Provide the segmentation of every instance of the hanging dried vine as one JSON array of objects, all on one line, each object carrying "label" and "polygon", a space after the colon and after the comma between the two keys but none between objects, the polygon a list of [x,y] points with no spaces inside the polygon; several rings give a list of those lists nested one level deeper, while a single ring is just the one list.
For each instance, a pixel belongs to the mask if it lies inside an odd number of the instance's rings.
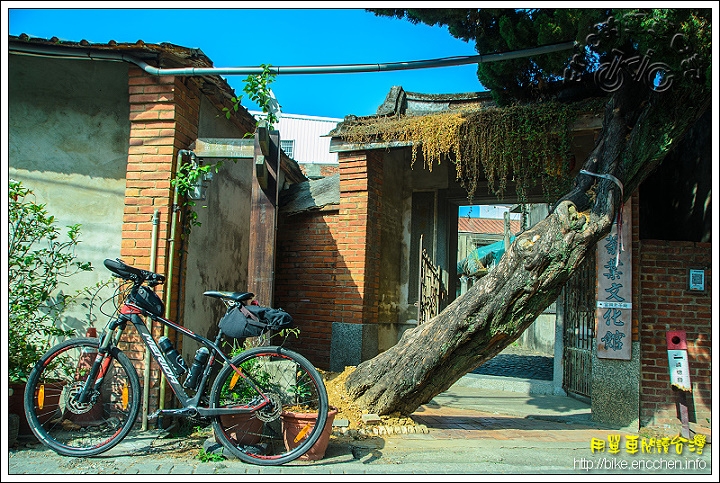
[{"label": "hanging dried vine", "polygon": [[580,104],[564,104],[555,102],[499,108],[495,107],[419,116],[364,118],[345,123],[336,134],[351,143],[394,142],[412,142],[412,168],[420,152],[426,168],[431,171],[434,165],[445,159],[455,162],[457,179],[468,193],[468,198],[472,199],[480,182],[487,179],[490,192],[501,198],[504,194],[509,182],[514,182],[520,202],[526,200],[529,191],[540,184],[547,200],[552,201],[567,190],[571,181],[568,175],[571,158],[570,127],[579,112],[595,111],[602,105],[599,101]]}]

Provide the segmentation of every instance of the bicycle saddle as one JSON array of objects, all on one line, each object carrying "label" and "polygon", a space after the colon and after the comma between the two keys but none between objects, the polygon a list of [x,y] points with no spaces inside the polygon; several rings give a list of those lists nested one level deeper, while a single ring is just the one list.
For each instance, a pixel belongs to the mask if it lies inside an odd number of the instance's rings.
[{"label": "bicycle saddle", "polygon": [[211,297],[225,299],[229,299],[239,303],[253,298],[255,293],[245,292],[239,292],[217,291],[206,291],[203,295]]}]

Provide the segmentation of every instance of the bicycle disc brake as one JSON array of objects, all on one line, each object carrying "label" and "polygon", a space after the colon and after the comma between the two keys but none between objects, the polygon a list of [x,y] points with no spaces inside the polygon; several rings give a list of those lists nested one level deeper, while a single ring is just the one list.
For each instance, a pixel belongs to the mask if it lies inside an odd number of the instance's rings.
[{"label": "bicycle disc brake", "polygon": [[72,414],[83,414],[89,412],[97,401],[98,393],[94,390],[89,402],[85,403],[81,403],[77,401],[76,395],[80,394],[84,386],[84,381],[76,381],[71,384],[65,397],[66,407]]},{"label": "bicycle disc brake", "polygon": [[282,404],[281,399],[279,395],[275,393],[268,393],[267,396],[270,401],[269,403],[254,413],[258,419],[265,422],[269,422],[275,420],[279,417],[282,410]]}]

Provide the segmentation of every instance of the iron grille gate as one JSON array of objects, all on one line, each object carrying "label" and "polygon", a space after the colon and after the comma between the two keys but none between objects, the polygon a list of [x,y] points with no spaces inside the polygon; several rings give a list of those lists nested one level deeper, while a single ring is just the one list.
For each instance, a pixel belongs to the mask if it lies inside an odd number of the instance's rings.
[{"label": "iron grille gate", "polygon": [[418,307],[418,325],[428,321],[437,315],[440,310],[440,305],[443,293],[441,274],[440,268],[434,264],[423,245],[423,236],[421,235],[420,239],[419,250],[420,254],[419,261]]},{"label": "iron grille gate", "polygon": [[564,316],[563,347],[563,387],[568,393],[591,398],[592,350],[595,339],[595,311],[596,271],[595,252],[588,255],[576,272],[566,285],[564,292],[564,303],[565,309]]}]

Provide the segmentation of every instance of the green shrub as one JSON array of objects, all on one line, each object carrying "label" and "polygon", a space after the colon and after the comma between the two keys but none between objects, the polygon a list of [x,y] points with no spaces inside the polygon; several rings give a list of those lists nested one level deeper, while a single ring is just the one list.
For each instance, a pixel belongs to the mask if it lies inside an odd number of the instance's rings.
[{"label": "green shrub", "polygon": [[74,250],[79,242],[80,224],[69,226],[66,239],[62,237],[54,217],[48,214],[44,204],[37,204],[33,191],[24,187],[21,182],[9,180],[9,241],[8,246],[9,314],[8,348],[9,358],[9,378],[11,382],[24,382],[34,365],[48,349],[62,337],[74,335],[74,331],[61,328],[59,316],[77,296],[68,295],[59,290],[60,285],[68,284],[63,280],[79,272],[92,270],[91,264],[77,261]]}]

